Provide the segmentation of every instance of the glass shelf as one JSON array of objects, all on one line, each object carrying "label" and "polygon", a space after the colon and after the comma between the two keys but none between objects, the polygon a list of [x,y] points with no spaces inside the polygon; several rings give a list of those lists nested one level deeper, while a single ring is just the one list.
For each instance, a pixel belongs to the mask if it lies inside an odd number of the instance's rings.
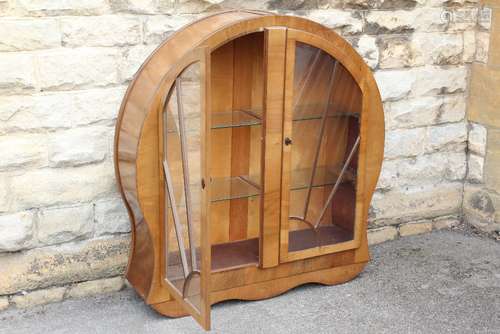
[{"label": "glass shelf", "polygon": [[216,129],[238,127],[259,125],[263,123],[259,114],[255,112],[246,110],[236,110],[234,111],[222,112],[218,112],[212,113],[212,124],[211,128]]},{"label": "glass shelf", "polygon": [[[324,105],[307,105],[303,106],[295,106],[294,111],[293,121],[301,121],[314,120],[321,119],[323,111]],[[330,112],[327,114],[327,118],[344,117],[350,117],[359,118],[359,113],[351,112]]]},{"label": "glass shelf", "polygon": [[243,175],[245,176],[229,177],[213,178],[211,185],[211,202],[214,202],[228,200],[242,198],[246,198],[260,195],[261,191],[258,185],[261,182],[254,177]]},{"label": "glass shelf", "polygon": [[[339,175],[341,170],[341,165],[337,168],[321,167],[317,167],[313,183],[313,187],[318,187],[330,185],[334,185]],[[292,171],[291,181],[291,190],[298,190],[308,188],[310,177],[311,177],[312,169],[301,169]],[[351,169],[347,169],[342,179],[342,183],[355,181],[355,170]]]}]

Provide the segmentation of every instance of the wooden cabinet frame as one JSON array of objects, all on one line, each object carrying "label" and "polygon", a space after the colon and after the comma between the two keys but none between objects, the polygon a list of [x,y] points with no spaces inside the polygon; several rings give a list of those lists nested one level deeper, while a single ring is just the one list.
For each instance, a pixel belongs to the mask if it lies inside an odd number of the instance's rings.
[{"label": "wooden cabinet frame", "polygon": [[[281,207],[282,213],[281,217],[280,258],[281,262],[293,261],[316,256],[358,248],[361,243],[361,238],[365,225],[363,212],[368,209],[365,207],[364,192],[365,186],[363,177],[358,180],[356,187],[356,209],[354,239],[337,244],[313,248],[301,251],[289,252],[288,247],[288,228],[289,194],[288,185],[290,181],[290,156],[291,146],[283,145],[283,154]],[[288,29],[286,56],[286,67],[284,97],[283,136],[288,138],[292,136],[293,87],[295,62],[295,52],[297,42],[301,42],[325,51],[347,68],[360,88],[364,97],[366,88],[364,78],[367,69],[356,67],[354,63],[348,61],[349,54],[345,53],[343,47],[311,33],[293,29]],[[368,125],[364,116],[368,112],[362,111],[360,119],[359,161],[358,170],[362,171],[365,169],[366,143],[364,132]],[[368,106],[363,100],[362,107]]]},{"label": "wooden cabinet frame", "polygon": [[[210,236],[208,208],[208,199],[210,195],[210,185],[202,189],[200,229],[201,267],[196,271],[191,270],[187,275],[182,291],[178,290],[176,286],[169,281],[165,274],[167,270],[166,266],[167,242],[162,238],[162,250],[160,254],[160,267],[161,285],[167,288],[170,295],[205,328],[210,328],[210,312],[209,293],[211,257],[210,248]],[[207,92],[210,88],[210,65],[210,54],[207,48],[197,48],[174,67],[165,77],[161,85],[165,91],[172,92],[175,86],[177,94],[181,88],[178,79],[182,71],[195,63],[199,64],[200,74],[200,98],[201,104],[200,108],[202,129],[200,129],[201,135],[201,174],[203,183],[209,178],[208,169],[210,162],[210,136],[208,136],[211,112],[209,112],[210,96]],[[160,197],[159,213],[161,217],[165,217],[161,221],[162,230],[166,231],[166,197],[173,196],[166,193],[172,185],[172,180],[167,169],[165,159],[159,158],[159,169],[163,171],[160,175],[159,193]],[[198,309],[184,295],[194,273],[199,273],[200,277],[201,301],[202,308]],[[164,157],[165,145],[164,117],[167,101],[171,93],[164,95],[160,105],[163,110],[158,110],[158,135],[159,157]],[[196,251],[191,247],[191,261],[196,262]],[[181,140],[185,141],[184,129],[180,134]],[[189,234],[189,241],[192,242],[193,237],[190,229]],[[179,224],[174,217],[176,228]],[[180,123],[182,119],[182,113],[179,118]],[[165,233],[160,236],[165,238]],[[183,262],[186,261],[183,255]],[[179,241],[183,239],[177,237]]]},{"label": "wooden cabinet frame", "polygon": [[[140,68],[129,87],[122,103],[116,126],[115,143],[115,167],[118,184],[132,223],[132,238],[127,278],[146,303],[162,314],[174,317],[190,314],[207,330],[210,326],[210,305],[226,299],[244,299],[251,300],[271,297],[303,283],[336,284],[350,280],[359,274],[369,259],[366,231],[369,204],[380,172],[384,142],[384,123],[381,100],[372,72],[350,45],[333,31],[306,19],[254,11],[227,11],[208,16],[181,29],[159,46]],[[352,240],[298,251],[289,251],[288,233],[289,187],[291,180],[290,146],[286,142],[291,142],[294,63],[294,50],[298,42],[316,47],[334,58],[354,79],[360,91],[359,142],[357,159],[355,220]],[[202,185],[200,215],[200,245],[197,249],[201,258],[200,307],[194,307],[166,278],[165,256],[169,241],[165,239],[166,195],[163,155],[163,125],[162,114],[170,92],[181,72],[194,61],[200,63],[201,111],[200,145]],[[246,197],[253,198],[251,207],[243,197],[228,198],[232,205],[222,207],[225,211],[223,218],[215,216],[213,166],[228,158],[215,151],[214,133],[224,132],[228,135],[217,142],[230,141],[232,146],[221,151],[232,155],[223,169],[231,181],[235,180],[247,187],[254,187],[256,191]],[[231,109],[242,108],[241,115],[253,120],[244,126],[254,126],[256,130],[249,131],[231,125],[224,131],[222,126],[214,126],[212,116],[222,117],[214,108]],[[255,245],[259,258],[238,265],[223,263],[223,267],[214,269],[222,252],[244,251]],[[262,59],[252,63],[253,70],[244,72],[247,65],[238,60],[250,61],[262,47]],[[244,75],[251,75],[258,85],[253,88],[241,81]],[[253,164],[249,172],[247,165],[260,150],[260,169]],[[254,181],[239,174],[255,171],[261,176]],[[257,43],[248,48],[238,42],[250,35],[249,42]],[[261,106],[261,111],[244,110],[249,103]],[[254,145],[253,158],[248,159],[248,139]],[[252,98],[238,95],[243,89],[252,89]],[[218,91],[214,82],[228,85],[228,91]],[[231,222],[222,236],[216,229],[227,225],[227,219]],[[234,68],[226,72],[219,70],[227,62]],[[259,221],[257,225],[248,226],[250,217]],[[254,213],[256,203],[260,203],[258,217]],[[227,53],[215,54],[227,46]],[[217,238],[229,242],[215,244]],[[247,237],[258,236],[258,243]],[[225,92],[230,99],[224,100]]]}]

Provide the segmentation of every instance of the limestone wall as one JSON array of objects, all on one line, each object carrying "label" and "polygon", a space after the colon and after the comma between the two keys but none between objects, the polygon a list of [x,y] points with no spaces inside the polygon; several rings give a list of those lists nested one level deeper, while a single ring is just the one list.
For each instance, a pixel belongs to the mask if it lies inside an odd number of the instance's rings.
[{"label": "limestone wall", "polygon": [[477,58],[472,67],[472,71],[468,115],[470,121],[468,165],[468,175],[465,186],[464,213],[466,221],[480,229],[500,239],[500,1],[492,0],[484,0],[484,4],[491,9],[491,15],[490,34],[485,32],[481,34],[481,57]]},{"label": "limestone wall", "polygon": [[[499,126],[470,115],[473,124],[469,126],[465,117],[471,64],[479,68],[488,66],[489,11],[481,8],[477,0],[269,0],[248,1],[226,0],[0,0],[0,310],[10,305],[25,306],[75,296],[121,288],[123,279],[103,279],[122,275],[126,263],[130,229],[126,212],[118,196],[112,163],[113,127],[122,96],[134,73],[148,54],[172,31],[210,11],[230,7],[261,9],[308,17],[334,29],[351,42],[373,69],[383,97],[386,120],[386,159],[370,213],[370,244],[453,225],[461,218],[464,180],[468,174],[467,186],[479,187],[483,175],[478,166],[490,164],[483,162],[485,133],[488,127],[488,140],[495,140],[493,127]],[[499,156],[492,152],[490,160]]]}]

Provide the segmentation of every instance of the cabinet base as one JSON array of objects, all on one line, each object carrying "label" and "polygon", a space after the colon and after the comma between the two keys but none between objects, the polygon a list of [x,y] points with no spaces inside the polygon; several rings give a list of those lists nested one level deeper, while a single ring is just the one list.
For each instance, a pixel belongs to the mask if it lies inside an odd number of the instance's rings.
[{"label": "cabinet base", "polygon": [[[222,301],[235,299],[242,300],[257,300],[270,298],[281,294],[300,285],[308,283],[317,283],[327,285],[332,285],[344,283],[353,279],[363,270],[367,263],[366,262],[330,268],[277,279],[233,288],[225,290],[215,291],[211,292],[211,305]],[[170,300],[162,303],[152,304],[151,307],[159,313],[165,316],[172,317],[180,317],[188,315],[178,303],[174,300]]]}]

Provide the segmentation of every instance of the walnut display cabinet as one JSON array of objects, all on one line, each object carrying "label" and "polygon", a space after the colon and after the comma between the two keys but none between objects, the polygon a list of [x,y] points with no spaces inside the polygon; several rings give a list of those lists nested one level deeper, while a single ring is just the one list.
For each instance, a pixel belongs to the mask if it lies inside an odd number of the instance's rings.
[{"label": "walnut display cabinet", "polygon": [[369,205],[379,174],[383,155],[384,125],[381,99],[370,69],[348,43],[333,31],[306,19],[254,11],[227,11],[208,16],[185,27],[171,36],[154,51],[137,72],[124,97],[117,123],[115,143],[115,163],[118,182],[132,222],[132,241],[127,278],[147,304],[163,315],[174,317],[190,314],[206,329],[210,329],[210,306],[227,299],[255,300],[278,295],[296,286],[311,282],[331,285],[348,281],[359,274],[369,259],[366,230]]}]

